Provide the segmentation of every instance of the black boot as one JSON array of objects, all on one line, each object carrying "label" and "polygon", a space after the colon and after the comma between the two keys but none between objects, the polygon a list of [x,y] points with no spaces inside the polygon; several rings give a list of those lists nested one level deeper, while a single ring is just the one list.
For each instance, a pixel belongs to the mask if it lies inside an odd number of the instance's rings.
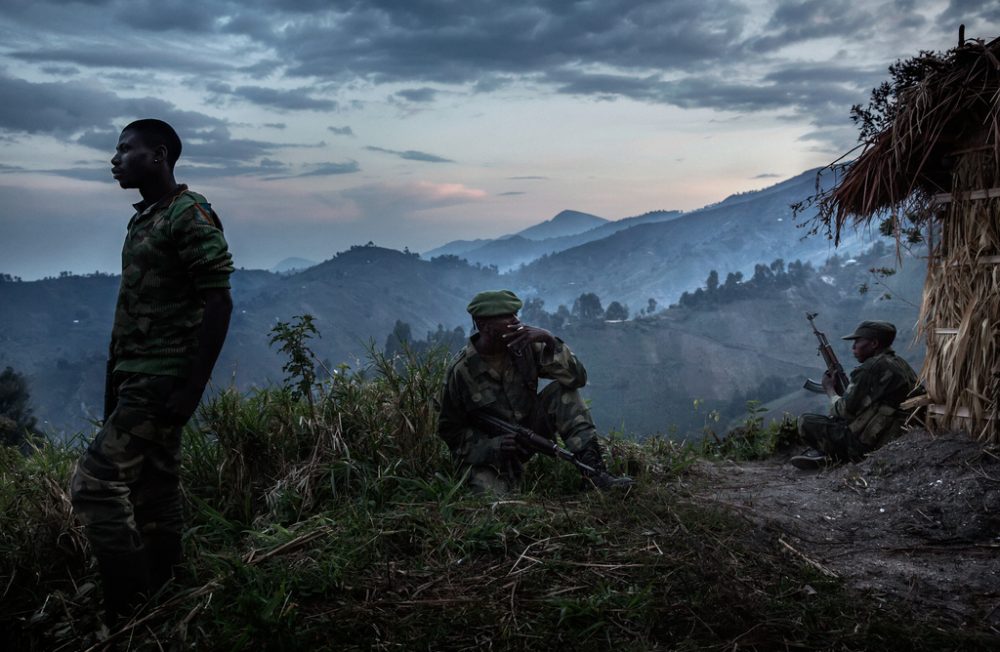
[{"label": "black boot", "polygon": [[594,438],[587,443],[575,456],[579,461],[594,469],[594,474],[586,475],[583,481],[583,489],[590,489],[595,487],[602,490],[607,490],[619,488],[629,488],[634,484],[632,478],[625,476],[614,476],[610,475],[603,457],[603,450],[598,440]]},{"label": "black boot", "polygon": [[111,554],[98,554],[97,559],[104,593],[105,613],[105,622],[109,629],[114,629],[121,624],[122,619],[130,617],[145,600],[149,592],[149,573],[145,549],[129,553]]},{"label": "black boot", "polygon": [[607,473],[607,468],[603,458],[602,449],[597,439],[593,438],[579,451],[574,455],[578,460],[599,472]]},{"label": "black boot", "polygon": [[148,561],[150,594],[155,594],[168,582],[175,577],[176,570],[182,559],[182,543],[180,534],[172,533],[156,533],[158,534],[145,536],[145,547]]}]

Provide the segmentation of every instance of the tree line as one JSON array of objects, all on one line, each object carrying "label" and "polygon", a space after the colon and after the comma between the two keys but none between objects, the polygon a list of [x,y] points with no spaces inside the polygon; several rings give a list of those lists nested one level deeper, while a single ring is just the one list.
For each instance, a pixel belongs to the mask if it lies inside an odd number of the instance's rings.
[{"label": "tree line", "polygon": [[718,271],[711,270],[705,282],[705,286],[697,289],[693,292],[683,291],[677,305],[681,307],[689,308],[717,306],[738,300],[759,297],[776,290],[786,289],[799,284],[816,272],[810,263],[796,260],[786,265],[783,259],[779,258],[768,264],[755,264],[753,276],[745,281],[742,272],[730,272],[721,283]]}]

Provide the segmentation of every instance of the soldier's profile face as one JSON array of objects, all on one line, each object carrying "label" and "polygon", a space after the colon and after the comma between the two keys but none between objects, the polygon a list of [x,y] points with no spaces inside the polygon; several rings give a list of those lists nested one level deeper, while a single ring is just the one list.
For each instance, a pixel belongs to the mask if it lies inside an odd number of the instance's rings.
[{"label": "soldier's profile face", "polygon": [[157,164],[153,162],[157,155],[156,150],[148,145],[139,133],[133,130],[125,130],[121,134],[115,149],[115,154],[111,160],[112,168],[112,175],[122,188],[138,188],[147,180],[156,175]]},{"label": "soldier's profile face", "polygon": [[852,352],[854,356],[859,362],[863,362],[877,353],[880,348],[878,340],[866,338],[856,338],[852,344]]},{"label": "soldier's profile face", "polygon": [[498,338],[503,334],[509,332],[508,326],[519,324],[519,320],[515,314],[479,318],[477,321],[477,326],[480,332],[492,338]]}]

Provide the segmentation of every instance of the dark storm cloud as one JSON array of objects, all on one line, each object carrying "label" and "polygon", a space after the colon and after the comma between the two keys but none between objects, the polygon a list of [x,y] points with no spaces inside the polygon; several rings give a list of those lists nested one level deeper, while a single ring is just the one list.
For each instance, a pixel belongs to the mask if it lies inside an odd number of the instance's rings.
[{"label": "dark storm cloud", "polygon": [[[66,64],[82,67],[191,72],[215,80],[214,92],[276,110],[335,110],[340,105],[317,90],[333,94],[353,82],[405,84],[391,98],[415,104],[430,105],[443,91],[424,84],[460,84],[473,93],[489,93],[516,83],[536,84],[564,93],[603,99],[626,98],[646,102],[736,111],[784,110],[815,125],[833,124],[833,115],[843,115],[885,75],[848,62],[778,65],[776,54],[787,46],[845,37],[856,43],[886,41],[922,24],[930,0],[890,0],[880,3],[858,3],[851,0],[803,0],[779,2],[761,28],[748,21],[752,7],[744,0],[622,0],[615,2],[567,2],[560,0],[454,1],[344,0],[207,0],[196,7],[181,0],[107,0],[99,13],[83,4],[38,0],[18,5],[1,20],[68,38],[39,43],[19,40],[11,57],[31,63]],[[968,14],[993,25],[1000,20],[1000,1],[951,0],[939,18],[947,25]],[[308,76],[311,86],[285,91],[262,85],[240,85],[225,77],[233,71],[259,79]],[[441,162],[441,157],[389,150],[405,159]],[[97,36],[104,20],[107,38]],[[78,34],[95,34],[81,44]],[[853,93],[859,84],[866,89],[863,95]]]},{"label": "dark storm cloud", "polygon": [[123,23],[136,28],[156,32],[176,30],[188,33],[211,33],[217,25],[218,5],[229,4],[221,2],[202,2],[194,3],[187,0],[130,0],[120,4],[116,15]]},{"label": "dark storm cloud", "polygon": [[[940,20],[949,26],[954,28],[961,23],[968,23],[977,18],[987,23],[995,25],[1000,22],[1000,3],[996,0],[950,0],[948,7],[941,13]],[[997,36],[995,28],[992,34],[974,34],[966,31],[967,38],[977,37],[989,39]]]},{"label": "dark storm cloud", "polygon": [[805,41],[840,36],[845,36],[854,39],[865,38],[872,33],[873,27],[877,22],[866,6],[853,0],[806,0],[798,2],[787,2],[779,3],[765,28],[766,35],[752,39],[749,44],[751,49],[760,52],[767,52]]},{"label": "dark storm cloud", "polygon": [[40,134],[66,135],[85,130],[113,130],[124,116],[147,116],[156,115],[169,122],[179,130],[191,130],[222,126],[224,121],[197,112],[180,110],[170,103],[157,98],[121,98],[110,92],[97,89],[92,85],[74,81],[34,83],[0,74],[0,97],[5,98],[0,104],[0,130]]},{"label": "dark storm cloud", "polygon": [[746,10],[731,0],[683,0],[667,3],[656,0],[635,0],[617,3],[595,2],[564,3],[517,0],[501,3],[484,0],[462,2],[378,3],[342,3],[332,20],[323,21],[310,17],[290,21],[282,31],[272,33],[270,43],[290,59],[289,73],[335,79],[359,76],[374,81],[434,81],[448,83],[472,83],[493,76],[537,74],[557,67],[588,64],[630,69],[658,69],[683,70],[715,60],[738,42]]},{"label": "dark storm cloud", "polygon": [[[245,174],[256,170],[255,160],[283,147],[301,147],[306,145],[285,144],[233,137],[224,121],[198,112],[180,110],[170,103],[157,98],[124,98],[79,82],[57,82],[35,83],[0,75],[0,95],[6,99],[0,105],[0,132],[43,134],[68,139],[111,155],[122,127],[136,118],[155,116],[168,122],[180,133],[183,143],[183,159],[197,163],[210,164],[222,172]],[[54,170],[47,172],[75,178],[87,178],[90,173],[77,170]]]},{"label": "dark storm cloud", "polygon": [[357,173],[361,171],[359,164],[353,160],[345,162],[331,162],[313,165],[306,171],[296,174],[292,174],[268,177],[268,180],[274,180],[296,178],[340,175]]},{"label": "dark storm cloud", "polygon": [[525,195],[526,193],[522,191],[507,191],[509,192],[504,192],[498,193],[498,196],[514,196]]},{"label": "dark storm cloud", "polygon": [[197,131],[190,137],[184,140],[183,151],[183,156],[218,165],[222,164],[240,162],[247,162],[272,153],[275,149],[287,146],[277,143],[248,139],[232,138],[228,127],[221,126],[210,129]]},{"label": "dark storm cloud", "polygon": [[243,86],[233,87],[223,83],[216,82],[208,85],[208,90],[217,95],[235,98],[259,105],[276,109],[280,111],[293,110],[310,110],[331,111],[337,109],[337,101],[313,97],[307,89],[301,88],[288,90],[271,88],[260,86]]},{"label": "dark storm cloud", "polygon": [[408,89],[397,92],[395,95],[400,98],[409,102],[418,103],[428,103],[434,100],[438,92],[436,89],[426,87],[421,88]]},{"label": "dark storm cloud", "polygon": [[8,55],[21,61],[39,63],[66,63],[88,68],[119,68],[141,70],[158,70],[203,73],[211,71],[233,70],[233,66],[217,59],[208,58],[187,50],[174,51],[151,47],[141,44],[129,49],[128,56],[123,55],[120,48],[104,47],[97,43],[73,48],[25,50],[13,52]]},{"label": "dark storm cloud", "polygon": [[370,151],[389,154],[397,156],[403,159],[423,162],[440,163],[451,163],[455,161],[428,153],[412,150],[401,151],[372,146],[368,146],[364,149]]},{"label": "dark storm cloud", "polygon": [[332,126],[328,126],[327,130],[336,135],[345,136],[354,136],[354,132],[350,126],[336,127]]},{"label": "dark storm cloud", "polygon": [[558,83],[557,90],[562,93],[612,98],[617,97],[628,97],[634,100],[669,104],[683,108],[704,108],[740,112],[751,112],[769,110],[786,110],[793,114],[809,116],[816,124],[838,123],[851,105],[865,99],[867,91],[853,85],[849,87],[833,82],[817,86],[789,71],[784,81],[781,73],[763,83],[732,83],[718,77],[706,75],[666,81],[654,76],[642,78],[619,75],[561,72],[549,76],[551,80]]},{"label": "dark storm cloud", "polygon": [[783,176],[775,173],[761,173],[750,178],[754,180],[761,179],[766,179],[779,178]]},{"label": "dark storm cloud", "polygon": [[840,65],[822,64],[802,64],[793,66],[785,66],[766,74],[762,78],[765,82],[813,85],[819,83],[825,84],[838,83],[854,84],[863,87],[873,86],[879,83],[885,76],[885,69],[864,69]]},{"label": "dark storm cloud", "polygon": [[44,73],[57,76],[74,76],[79,74],[80,72],[79,68],[71,66],[48,65],[50,66],[43,66],[39,69]]},{"label": "dark storm cloud", "polygon": [[263,126],[268,128],[279,129],[283,130],[287,128],[287,124],[282,122],[271,122],[269,123],[264,123]]}]

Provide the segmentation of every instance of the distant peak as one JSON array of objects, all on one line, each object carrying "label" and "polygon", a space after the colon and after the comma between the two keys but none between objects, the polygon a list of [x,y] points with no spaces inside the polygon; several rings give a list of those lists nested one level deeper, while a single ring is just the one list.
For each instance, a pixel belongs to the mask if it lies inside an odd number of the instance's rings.
[{"label": "distant peak", "polygon": [[517,234],[531,240],[536,240],[577,234],[608,222],[606,219],[594,215],[573,210],[563,210],[551,219],[521,231]]},{"label": "distant peak", "polygon": [[578,211],[569,209],[565,209],[554,216],[551,221],[582,218],[587,219],[603,219],[596,216]]}]

